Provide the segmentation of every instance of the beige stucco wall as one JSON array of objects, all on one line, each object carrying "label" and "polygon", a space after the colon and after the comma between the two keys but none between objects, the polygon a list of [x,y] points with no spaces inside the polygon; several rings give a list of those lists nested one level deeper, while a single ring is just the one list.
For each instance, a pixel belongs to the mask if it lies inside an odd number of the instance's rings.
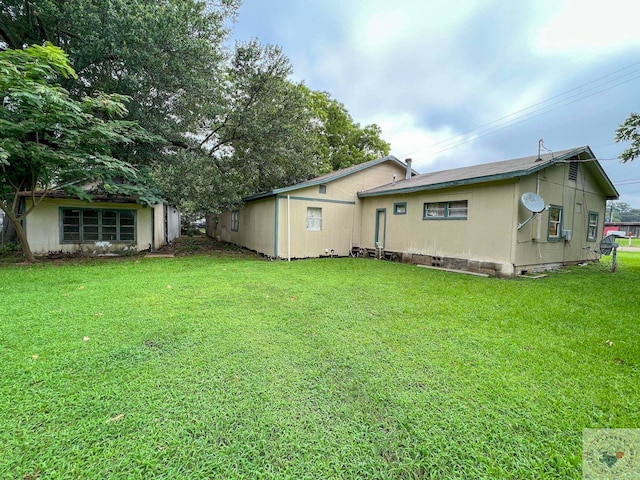
[{"label": "beige stucco wall", "polygon": [[238,219],[239,223],[237,232],[231,230],[231,220],[232,212],[228,211],[220,214],[211,214],[207,216],[207,235],[219,241],[235,244],[263,254],[273,256],[274,252],[275,226],[275,197],[270,197],[245,204],[238,212]]},{"label": "beige stucco wall", "polygon": [[[213,214],[207,217],[207,234],[219,240],[236,244],[267,255],[282,258],[304,258],[328,255],[347,256],[350,251],[352,243],[359,243],[361,223],[359,219],[361,203],[357,196],[357,192],[392,182],[394,174],[398,178],[404,178],[406,170],[401,166],[391,162],[386,162],[326,183],[326,193],[320,193],[320,185],[301,188],[258,200],[248,202],[238,211],[239,221],[238,232],[231,232],[231,211],[217,215]],[[308,207],[322,208],[322,231],[307,231],[307,211]]]},{"label": "beige stucco wall", "polygon": [[[371,197],[363,197],[362,230],[362,246],[371,249],[375,248],[376,224],[377,210],[386,209],[386,225],[384,249],[391,252],[448,257],[462,259],[503,263],[509,267],[513,253],[513,204],[515,196],[515,185],[513,181],[499,183],[485,184],[478,186],[468,186],[398,195]],[[459,201],[468,200],[468,212],[467,219],[435,219],[423,220],[423,208],[425,203]],[[407,202],[407,213],[403,215],[394,215],[394,203]]]},{"label": "beige stucco wall", "polygon": [[[328,255],[345,256],[349,255],[352,244],[359,244],[361,236],[361,224],[360,220],[362,204],[357,196],[357,192],[392,183],[394,175],[398,179],[403,178],[407,170],[393,162],[386,162],[326,183],[326,193],[320,193],[320,186],[316,185],[281,194],[278,200],[278,219],[277,256],[281,258],[299,258],[316,257]],[[308,207],[322,208],[322,231],[307,231],[307,211]]]},{"label": "beige stucco wall", "polygon": [[[357,198],[357,192],[390,183],[394,175],[403,179],[404,169],[397,165],[384,163],[327,183],[325,193],[321,193],[318,184],[247,203],[239,212],[240,227],[238,232],[230,232],[230,211],[218,216],[217,229],[208,226],[208,234],[221,240],[238,244],[265,254],[286,258],[301,258],[328,255],[347,256],[353,243],[368,249],[375,249],[377,211],[384,210],[384,248],[387,252],[487,262],[497,265],[496,274],[503,276],[554,264],[573,263],[595,258],[593,251],[601,239],[605,212],[605,198],[586,164],[579,164],[578,181],[568,180],[569,163],[549,167],[527,177],[413,193]],[[548,205],[563,206],[562,230],[571,230],[571,240],[548,241],[548,211],[543,212],[518,231],[517,226],[532,215],[519,202],[524,192],[538,192]],[[468,215],[466,220],[451,219],[423,220],[424,203],[456,201],[468,200]],[[307,211],[309,207],[322,208],[322,231],[307,231]],[[595,241],[587,241],[589,211],[598,213],[598,235]],[[408,211],[403,215],[394,215],[394,203],[405,203]]]},{"label": "beige stucco wall", "polygon": [[[568,180],[569,163],[563,163],[543,170],[522,180],[519,185],[518,196],[528,191],[538,192],[547,205],[561,206],[563,211],[562,230],[571,230],[571,240],[548,240],[549,211],[543,212],[518,232],[516,255],[514,261],[517,271],[534,268],[535,265],[572,263],[596,259],[594,251],[602,237],[606,200],[585,164],[579,164],[577,181]],[[598,234],[595,241],[587,241],[587,233],[589,212],[598,212]],[[531,215],[520,205],[518,213],[519,221],[523,221]]]},{"label": "beige stucco wall", "polygon": [[[60,243],[59,208],[64,207],[70,207],[104,209],[119,209],[136,210],[136,249],[141,250],[147,249],[152,241],[152,217],[153,209],[138,204],[95,202],[90,203],[69,199],[44,199],[26,218],[26,233],[32,252],[36,254],[44,254],[50,252],[76,252],[81,246],[77,244]],[[28,209],[31,203],[28,199],[25,205]]]},{"label": "beige stucco wall", "polygon": [[[356,206],[353,200],[336,203],[321,199],[307,199],[297,196],[285,197],[278,198],[279,211],[278,220],[278,258],[299,258],[316,257],[328,255],[348,256],[354,237],[354,227],[357,222],[355,212]],[[307,211],[308,207],[321,209],[322,214],[321,231],[307,231]]]},{"label": "beige stucco wall", "polygon": [[[502,263],[501,275],[509,275],[525,270],[535,270],[550,266],[596,259],[594,251],[602,237],[606,199],[585,164],[579,164],[578,181],[568,180],[569,163],[549,167],[531,176],[498,182],[409,194],[363,198],[361,243],[365,248],[375,249],[376,210],[386,210],[385,251],[488,262]],[[529,218],[532,214],[521,205],[520,198],[524,192],[538,192],[547,205],[561,206],[563,210],[562,230],[571,230],[571,240],[548,240],[549,213],[545,210],[518,231],[517,226]],[[424,203],[452,201],[468,200],[468,218],[464,220],[422,220]],[[598,212],[598,234],[595,240],[587,240],[589,212]],[[393,215],[395,202],[407,202],[407,215]]]}]

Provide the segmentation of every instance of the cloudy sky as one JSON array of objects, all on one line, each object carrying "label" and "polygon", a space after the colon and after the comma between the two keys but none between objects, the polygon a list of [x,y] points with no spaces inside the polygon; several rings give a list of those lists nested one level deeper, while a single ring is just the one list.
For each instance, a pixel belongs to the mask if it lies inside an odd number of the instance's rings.
[{"label": "cloudy sky", "polygon": [[376,122],[382,129],[382,137],[391,143],[391,153],[401,159],[411,157],[419,173],[537,154],[539,138],[552,151],[589,144],[625,201],[640,209],[640,161],[623,165],[616,159],[626,145],[614,143],[615,129],[633,111],[640,111],[640,29],[636,28],[636,0],[394,0],[244,0],[232,32],[236,40],[258,39],[263,43],[280,45],[293,64],[295,81],[302,81],[311,89],[325,91],[344,104],[356,122],[365,125]]}]

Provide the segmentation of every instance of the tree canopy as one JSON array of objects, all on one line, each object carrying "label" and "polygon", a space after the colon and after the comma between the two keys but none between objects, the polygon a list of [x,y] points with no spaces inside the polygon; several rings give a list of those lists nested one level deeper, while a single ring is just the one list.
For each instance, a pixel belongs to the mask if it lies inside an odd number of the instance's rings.
[{"label": "tree canopy", "polygon": [[[156,204],[160,198],[149,178],[134,165],[113,156],[112,147],[119,144],[138,145],[159,141],[158,137],[148,134],[137,122],[118,120],[127,113],[124,103],[128,98],[115,94],[107,95],[99,92],[76,101],[59,83],[60,78],[75,79],[76,75],[62,49],[49,44],[43,47],[35,45],[22,50],[10,49],[0,52],[0,131],[0,208],[15,228],[27,261],[34,261],[21,222],[42,200],[51,188],[64,189],[81,198],[91,198],[91,192],[84,189],[87,184],[94,184],[104,194],[135,196],[141,203]],[[28,195],[32,202],[26,210],[21,210],[21,195]]]},{"label": "tree canopy", "polygon": [[35,43],[49,41],[65,50],[79,78],[60,80],[72,98],[80,99],[100,91],[128,97],[126,120],[137,122],[151,133],[167,140],[164,144],[123,144],[111,146],[113,155],[132,164],[147,165],[169,201],[179,206],[188,217],[200,216],[209,211],[219,211],[238,204],[242,196],[308,179],[321,173],[388,154],[390,146],[380,138],[381,131],[376,125],[361,126],[354,122],[344,106],[324,92],[315,92],[291,80],[292,66],[279,47],[261,44],[256,40],[228,46],[229,29],[241,0],[202,1],[198,0],[125,0],[60,2],[51,0],[4,0],[0,14],[0,47],[16,49]]},{"label": "tree canopy", "polygon": [[[201,120],[201,107],[211,101],[217,102],[216,88],[224,63],[225,51],[223,43],[228,32],[223,23],[233,15],[239,2],[235,0],[217,0],[214,6],[198,0],[113,0],[97,2],[93,0],[76,0],[69,2],[46,0],[3,0],[4,5],[0,15],[0,36],[9,48],[17,49],[47,41],[65,50],[81,81],[62,83],[77,98],[99,91],[129,96],[128,118],[136,120],[148,130],[172,142],[183,144],[185,134],[195,130]],[[162,156],[162,149],[154,148],[148,151],[136,150],[137,161],[153,162]],[[132,149],[125,147],[121,155],[132,155]]]},{"label": "tree canopy", "polygon": [[319,154],[330,171],[344,168],[388,155],[391,146],[380,137],[381,131],[379,127],[374,124],[362,127],[354,121],[344,105],[331,97],[328,92],[316,92],[303,87],[308,99],[315,118],[315,124],[317,129]]}]

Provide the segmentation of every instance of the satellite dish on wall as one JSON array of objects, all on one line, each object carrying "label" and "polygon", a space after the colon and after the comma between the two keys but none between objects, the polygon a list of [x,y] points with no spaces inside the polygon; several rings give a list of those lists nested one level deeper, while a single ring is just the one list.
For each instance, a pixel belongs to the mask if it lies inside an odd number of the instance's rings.
[{"label": "satellite dish on wall", "polygon": [[521,200],[523,207],[532,213],[531,217],[530,217],[522,223],[518,224],[517,229],[519,230],[532,220],[537,214],[543,212],[546,208],[544,200],[538,194],[531,192],[527,192],[522,195]]},{"label": "satellite dish on wall", "polygon": [[543,199],[538,194],[531,192],[527,192],[522,195],[521,200],[522,205],[528,210],[534,213],[541,213],[545,208],[545,204]]}]

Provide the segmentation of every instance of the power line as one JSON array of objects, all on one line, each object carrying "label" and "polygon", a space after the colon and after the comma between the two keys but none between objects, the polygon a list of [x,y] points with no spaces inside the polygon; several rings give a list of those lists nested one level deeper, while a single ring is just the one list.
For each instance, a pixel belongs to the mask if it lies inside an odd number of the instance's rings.
[{"label": "power line", "polygon": [[[514,120],[491,128],[484,132],[478,135],[469,136],[451,144],[433,153],[435,155],[472,141],[524,122],[536,117],[546,114],[603,92],[633,80],[640,78],[640,75],[592,93],[580,97],[570,101],[556,102],[546,107],[534,110],[528,114],[518,117]],[[576,96],[572,96],[567,99],[568,100]]]},{"label": "power line", "polygon": [[[440,145],[444,147],[431,154],[433,156],[469,142],[539,116],[556,110],[640,78],[640,69],[634,69],[640,62],[630,65],[566,91],[542,101],[479,126],[465,132],[435,143],[429,146],[434,147]],[[469,135],[474,132],[480,132],[476,135]],[[631,70],[622,74],[625,70]]]},{"label": "power line", "polygon": [[628,185],[633,184],[640,183],[640,179],[631,179],[629,180],[624,180],[616,182],[612,182],[616,185]]},{"label": "power line", "polygon": [[[468,134],[503,121],[512,117],[521,115],[520,114],[539,106],[543,105],[577,90],[579,90],[588,85],[594,84],[604,79],[615,75],[620,72],[634,67],[640,65],[640,61],[633,64],[591,81],[576,87],[537,103],[506,115],[495,120],[479,126],[450,138],[443,140],[432,145],[433,147],[443,143],[447,143],[457,138],[466,136]],[[615,78],[615,79],[605,82],[605,85],[620,78],[640,72],[640,70],[635,70],[637,71],[628,72]],[[568,97],[569,98],[574,98],[581,95],[586,92],[582,92]],[[587,90],[588,91],[598,87],[594,86]],[[533,112],[541,110],[536,108]]]}]

